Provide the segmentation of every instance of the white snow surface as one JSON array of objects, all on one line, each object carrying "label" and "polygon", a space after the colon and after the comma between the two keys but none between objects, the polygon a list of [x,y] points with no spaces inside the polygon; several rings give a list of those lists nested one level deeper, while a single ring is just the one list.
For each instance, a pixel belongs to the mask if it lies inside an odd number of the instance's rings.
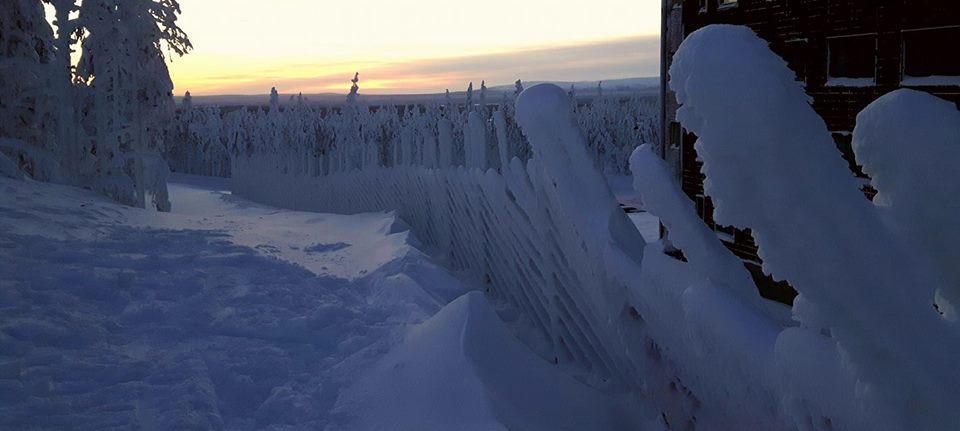
[{"label": "white snow surface", "polygon": [[[176,175],[169,185],[174,212],[160,213],[118,205],[96,194],[59,185],[0,178],[0,372],[0,429],[96,429],[119,428],[168,429],[450,429],[447,424],[476,424],[484,429],[565,429],[561,427],[536,428],[541,414],[551,417],[546,425],[573,424],[578,429],[608,429],[608,423],[628,427],[638,420],[622,408],[625,398],[601,393],[570,377],[563,368],[546,362],[518,342],[498,320],[482,294],[463,295],[467,288],[414,247],[418,243],[393,213],[338,215],[287,211],[247,202],[224,191],[223,181]],[[415,370],[425,370],[422,381],[435,390],[401,391],[399,384]],[[432,402],[454,394],[470,395],[457,410]],[[459,391],[464,385],[478,389],[471,393]]]}]

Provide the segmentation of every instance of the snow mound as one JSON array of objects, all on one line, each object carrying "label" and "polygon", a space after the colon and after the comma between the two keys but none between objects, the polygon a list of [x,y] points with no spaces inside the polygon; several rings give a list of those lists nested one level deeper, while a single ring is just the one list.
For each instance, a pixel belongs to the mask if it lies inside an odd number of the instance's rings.
[{"label": "snow mound", "polygon": [[639,420],[626,406],[625,400],[604,395],[564,374],[559,367],[542,360],[513,338],[481,293],[473,292],[458,298],[424,323],[411,329],[402,343],[398,345],[357,382],[341,394],[334,412],[343,415],[343,423],[332,424],[328,429],[359,430],[574,430],[593,429],[614,430],[639,429]]}]

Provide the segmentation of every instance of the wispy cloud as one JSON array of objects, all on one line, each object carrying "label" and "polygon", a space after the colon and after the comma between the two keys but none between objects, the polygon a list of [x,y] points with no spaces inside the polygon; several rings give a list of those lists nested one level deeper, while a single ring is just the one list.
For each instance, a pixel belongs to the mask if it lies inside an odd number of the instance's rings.
[{"label": "wispy cloud", "polygon": [[487,80],[488,85],[508,84],[517,79],[532,80],[558,80],[569,81],[620,78],[657,75],[659,66],[659,44],[657,36],[638,36],[559,46],[530,48],[504,52],[468,56],[424,59],[388,63],[336,64],[306,63],[301,60],[285,66],[281,64],[247,65],[240,72],[223,70],[202,68],[199,73],[174,74],[178,92],[189,90],[196,94],[262,94],[274,86],[286,93],[346,92],[354,70],[361,73],[361,91],[384,94],[438,92],[446,88],[461,89],[469,81]]}]

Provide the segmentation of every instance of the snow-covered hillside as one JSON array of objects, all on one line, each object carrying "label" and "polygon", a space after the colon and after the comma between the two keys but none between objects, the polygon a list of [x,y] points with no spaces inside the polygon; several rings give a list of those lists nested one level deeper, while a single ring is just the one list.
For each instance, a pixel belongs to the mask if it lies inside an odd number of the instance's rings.
[{"label": "snow-covered hillside", "polygon": [[637,429],[638,420],[624,399],[594,391],[532,353],[510,334],[482,294],[466,294],[464,285],[415,248],[417,241],[392,213],[347,216],[287,211],[254,204],[224,192],[225,184],[207,178],[179,176],[170,185],[173,213],[158,213],[121,206],[87,191],[30,181],[0,179],[0,377],[0,429],[372,429]]}]

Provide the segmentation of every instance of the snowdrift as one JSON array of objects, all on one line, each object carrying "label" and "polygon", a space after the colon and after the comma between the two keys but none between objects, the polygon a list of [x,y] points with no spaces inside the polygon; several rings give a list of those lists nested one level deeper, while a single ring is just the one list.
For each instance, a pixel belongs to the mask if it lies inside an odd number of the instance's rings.
[{"label": "snowdrift", "polygon": [[395,347],[358,381],[341,393],[333,415],[342,417],[343,423],[331,424],[331,428],[346,430],[581,430],[588,429],[621,430],[634,429],[639,420],[629,406],[625,394],[619,401],[604,396],[538,357],[515,339],[480,292],[472,292],[455,300],[427,321],[411,329],[401,344]]}]

